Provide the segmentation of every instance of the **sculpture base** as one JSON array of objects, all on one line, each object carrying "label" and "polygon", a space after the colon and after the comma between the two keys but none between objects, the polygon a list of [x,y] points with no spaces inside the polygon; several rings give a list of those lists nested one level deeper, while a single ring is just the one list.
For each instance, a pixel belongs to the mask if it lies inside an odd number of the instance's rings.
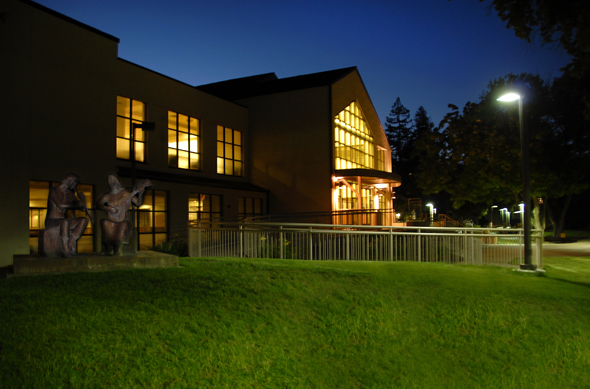
[{"label": "sculpture base", "polygon": [[179,262],[177,256],[151,251],[140,251],[133,255],[111,256],[106,256],[95,253],[87,254],[80,254],[71,258],[52,258],[29,255],[15,255],[13,267],[14,276],[42,274],[77,272],[93,272],[126,269],[151,268],[177,267]]}]

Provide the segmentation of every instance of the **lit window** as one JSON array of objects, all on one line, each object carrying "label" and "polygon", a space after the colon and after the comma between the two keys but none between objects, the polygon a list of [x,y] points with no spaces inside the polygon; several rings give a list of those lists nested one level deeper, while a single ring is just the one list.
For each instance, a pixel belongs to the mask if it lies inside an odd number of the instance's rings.
[{"label": "lit window", "polygon": [[[121,159],[131,159],[130,153],[131,147],[131,128],[133,123],[142,124],[145,120],[145,103],[120,96],[117,96],[117,133],[116,156]],[[136,128],[134,134],[134,152],[136,161],[143,162],[145,157],[145,135],[143,129]]]},{"label": "lit window", "polygon": [[221,126],[217,126],[217,173],[220,174],[242,176],[243,174],[243,170],[242,135],[240,131],[234,130]]},{"label": "lit window", "polygon": [[[47,204],[50,188],[61,184],[60,182],[42,181],[30,181],[29,190],[29,211],[30,249],[32,253],[38,253],[38,241],[39,231],[45,228],[45,220],[47,212]],[[81,237],[77,240],[77,251],[80,253],[94,252],[93,225],[89,222]],[[93,206],[93,188],[91,185],[77,184],[76,190],[83,193],[86,199],[86,206],[91,214],[94,215]],[[87,217],[86,212],[79,210],[67,210],[65,218],[78,217]]]},{"label": "lit window", "polygon": [[183,169],[200,170],[200,155],[199,151],[200,143],[200,139],[199,120],[185,115],[170,111],[168,113],[168,165],[172,167],[177,167]]},{"label": "lit window", "polygon": [[335,169],[375,169],[375,148],[372,135],[368,124],[365,120],[361,108],[357,102],[353,102],[336,116],[334,120],[335,156]]},{"label": "lit window", "polygon": [[383,148],[379,146],[377,146],[376,155],[376,170],[384,171],[386,170],[385,161],[386,150]]},{"label": "lit window", "polygon": [[261,216],[265,213],[263,213],[262,199],[257,198],[239,197],[239,219],[242,220],[247,218]]},{"label": "lit window", "polygon": [[139,237],[138,242],[138,249],[143,250],[150,249],[159,244],[167,241],[167,193],[164,191],[146,189],[143,198],[143,203],[136,211],[136,228]]},{"label": "lit window", "polygon": [[192,193],[189,197],[189,222],[192,223],[215,221],[221,220],[222,216],[222,199],[220,195]]}]

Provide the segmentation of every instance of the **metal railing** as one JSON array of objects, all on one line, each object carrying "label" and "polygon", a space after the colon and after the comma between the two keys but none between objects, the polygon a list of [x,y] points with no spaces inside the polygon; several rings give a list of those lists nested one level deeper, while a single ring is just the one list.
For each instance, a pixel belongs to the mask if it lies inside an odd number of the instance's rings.
[{"label": "metal railing", "polygon": [[361,225],[384,226],[391,225],[395,220],[395,210],[391,209],[355,209],[353,210],[344,210],[324,212],[303,212],[290,214],[266,215],[246,218],[245,221],[247,222],[302,223],[346,225]]},{"label": "metal railing", "polygon": [[[458,264],[495,265],[517,267],[524,262],[523,229],[496,229],[474,228],[398,227],[353,226],[345,225],[289,223],[207,223],[206,225],[194,224],[189,227],[189,255],[195,257],[244,257],[319,260],[403,261],[440,262]],[[533,263],[542,269],[542,233],[533,229]]]}]

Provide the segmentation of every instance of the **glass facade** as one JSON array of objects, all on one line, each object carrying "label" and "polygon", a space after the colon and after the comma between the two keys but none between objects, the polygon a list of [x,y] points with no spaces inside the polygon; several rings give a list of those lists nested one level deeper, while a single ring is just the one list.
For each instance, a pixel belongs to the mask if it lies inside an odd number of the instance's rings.
[{"label": "glass facade", "polygon": [[117,158],[124,159],[131,159],[131,147],[134,146],[135,160],[143,163],[145,156],[145,132],[141,129],[135,129],[134,134],[133,144],[132,146],[131,134],[132,124],[137,123],[139,124],[145,122],[146,112],[145,103],[120,96],[117,96],[117,131],[116,154]]},{"label": "glass facade", "polygon": [[189,195],[189,223],[196,223],[202,221],[217,221],[222,219],[222,196],[218,195],[210,194],[193,193]]},{"label": "glass facade", "polygon": [[375,148],[371,131],[357,102],[353,102],[334,118],[335,160],[335,167],[337,170],[344,169],[375,169]]},{"label": "glass facade", "polygon": [[167,241],[167,222],[168,218],[167,199],[167,192],[158,190],[146,189],[143,198],[143,203],[136,211],[135,217],[136,219],[136,229],[139,237],[138,242],[140,250],[146,250],[156,245]]},{"label": "glass facade", "polygon": [[226,175],[243,176],[243,162],[242,135],[240,131],[221,126],[217,126],[217,173]]},{"label": "glass facade", "polygon": [[263,204],[262,199],[258,198],[240,197],[239,200],[239,219],[242,220],[246,218],[251,217],[261,216],[264,214],[263,209]]},{"label": "glass facade", "polygon": [[200,170],[200,124],[198,119],[185,115],[170,111],[168,113],[168,165],[172,167],[177,167],[183,169]]}]

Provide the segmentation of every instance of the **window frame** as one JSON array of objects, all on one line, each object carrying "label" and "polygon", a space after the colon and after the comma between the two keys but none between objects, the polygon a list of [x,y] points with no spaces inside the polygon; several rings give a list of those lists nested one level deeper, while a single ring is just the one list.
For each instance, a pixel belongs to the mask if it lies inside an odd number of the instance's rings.
[{"label": "window frame", "polygon": [[[263,216],[267,213],[264,212],[264,199],[256,197],[239,197],[238,202],[239,200],[238,211],[238,219],[241,221],[247,218]],[[251,205],[250,209],[253,211],[248,212],[248,202],[251,201]],[[259,212],[256,211],[256,206],[257,202],[259,205]]]},{"label": "window frame", "polygon": [[[133,145],[131,143],[131,131],[133,131],[132,125],[135,123],[142,124],[146,122],[147,114],[147,104],[141,101],[118,95],[117,94],[116,135],[116,155],[117,159],[131,161],[131,145],[134,146],[134,156],[135,162],[140,162],[142,163],[146,161],[147,137],[147,132],[140,128],[136,128],[134,134]],[[124,116],[119,109],[120,99],[128,100],[129,116]],[[141,120],[134,118],[134,102],[143,105],[143,112]],[[123,157],[124,151],[120,151],[119,146],[120,143],[127,143],[127,158]],[[125,121],[122,131],[120,129],[120,125],[121,121]],[[124,136],[127,131],[128,131],[128,139]],[[141,153],[138,153],[138,145],[141,149]],[[120,132],[124,135],[120,136]]]},{"label": "window frame", "polygon": [[[219,125],[217,127],[217,174],[241,177],[244,177],[244,146],[243,148],[244,139],[242,131]],[[235,158],[236,150],[239,150],[240,155],[239,158]],[[239,144],[236,144],[236,135],[239,135]],[[228,133],[231,133],[231,139],[228,139]]]},{"label": "window frame", "polygon": [[336,115],[333,120],[334,142],[334,164],[335,170],[354,169],[362,169],[377,170],[377,146],[374,141],[370,127],[359,104],[356,100],[352,102]]},{"label": "window frame", "polygon": [[[168,166],[185,170],[201,171],[202,158],[201,151],[202,146],[201,137],[201,120],[197,118],[174,111],[168,110],[168,123],[167,127],[168,135]],[[185,133],[187,141],[187,150],[181,149],[180,146],[180,135]],[[180,154],[185,152],[188,163],[187,167],[180,166]],[[180,123],[181,117],[187,117],[187,131],[181,131]],[[175,141],[176,147],[170,147],[171,143],[171,133],[175,132]],[[197,151],[190,150],[193,140],[191,140],[194,135],[195,138]],[[175,115],[175,128],[172,128],[171,123],[171,114]],[[191,124],[196,120],[196,129],[194,132]],[[194,168],[192,162],[193,155],[195,155],[196,163]],[[175,157],[175,161],[171,163],[171,158]],[[176,151],[174,157],[172,154],[172,150]]]},{"label": "window frame", "polygon": [[[137,249],[142,250],[142,241],[141,237],[151,235],[151,245],[145,245],[147,250],[163,242],[167,242],[169,235],[169,196],[168,191],[152,189],[147,188],[143,195],[143,202],[141,206],[135,208],[135,230],[137,233]],[[164,209],[156,209],[156,194],[165,194],[164,205]],[[156,221],[158,214],[164,214],[164,231],[157,231]],[[142,217],[146,217],[147,215],[151,225],[148,227],[151,231],[142,231],[141,228],[146,228],[141,225]],[[142,208],[147,206],[146,199],[151,197],[151,204],[149,204],[150,209]],[[157,235],[164,235],[164,240],[160,239],[157,239]]]}]

